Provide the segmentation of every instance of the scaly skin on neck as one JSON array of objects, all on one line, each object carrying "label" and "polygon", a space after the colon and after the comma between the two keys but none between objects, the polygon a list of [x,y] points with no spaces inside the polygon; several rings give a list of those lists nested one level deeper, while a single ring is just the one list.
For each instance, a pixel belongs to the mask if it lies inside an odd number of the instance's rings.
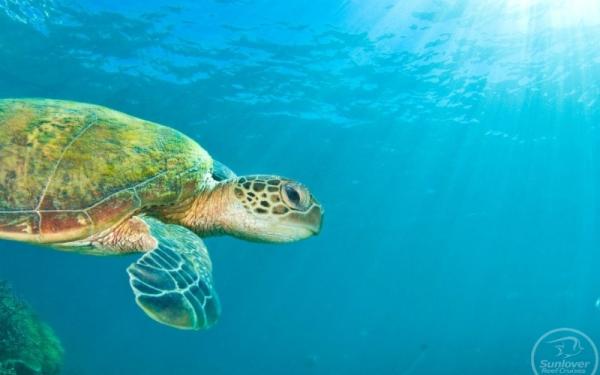
[{"label": "scaly skin on neck", "polygon": [[223,220],[227,214],[232,203],[231,192],[235,182],[222,182],[214,185],[213,188],[194,197],[188,199],[174,206],[159,209],[156,216],[161,219],[167,222],[184,226],[193,231],[201,237],[226,234],[228,230],[227,220]]}]

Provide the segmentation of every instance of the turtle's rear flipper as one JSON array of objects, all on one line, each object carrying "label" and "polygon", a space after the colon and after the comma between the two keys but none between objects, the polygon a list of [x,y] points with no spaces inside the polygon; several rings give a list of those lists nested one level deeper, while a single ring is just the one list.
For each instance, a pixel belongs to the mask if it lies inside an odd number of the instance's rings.
[{"label": "turtle's rear flipper", "polygon": [[161,323],[180,329],[200,330],[212,326],[216,321],[220,313],[220,306],[218,298],[213,288],[211,262],[206,248],[202,240],[189,230],[179,226],[165,224],[153,218],[146,217],[142,219],[149,225],[151,233],[158,242],[157,248],[145,254],[127,269],[130,277],[130,283],[135,295],[137,304],[152,318]]}]

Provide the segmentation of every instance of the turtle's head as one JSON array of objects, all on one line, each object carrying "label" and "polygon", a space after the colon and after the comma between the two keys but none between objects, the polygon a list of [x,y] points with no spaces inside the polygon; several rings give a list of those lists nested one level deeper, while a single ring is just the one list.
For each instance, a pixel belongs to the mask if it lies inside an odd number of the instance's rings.
[{"label": "turtle's head", "polygon": [[266,242],[289,242],[304,239],[319,233],[321,229],[323,210],[321,206],[305,186],[297,182],[277,176],[269,176],[258,175],[241,177],[223,182],[223,206],[220,218],[220,226],[225,233],[248,240]]}]

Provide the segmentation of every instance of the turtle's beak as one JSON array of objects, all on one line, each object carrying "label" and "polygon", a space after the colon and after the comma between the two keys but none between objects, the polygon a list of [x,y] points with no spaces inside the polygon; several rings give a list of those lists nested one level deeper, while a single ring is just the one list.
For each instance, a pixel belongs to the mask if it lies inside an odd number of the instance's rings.
[{"label": "turtle's beak", "polygon": [[322,208],[319,204],[315,204],[306,214],[307,222],[307,226],[309,230],[314,234],[312,235],[318,235],[321,231],[323,223],[324,210]]},{"label": "turtle's beak", "polygon": [[312,206],[305,212],[293,212],[287,215],[283,219],[283,221],[276,231],[282,237],[276,242],[287,242],[301,240],[317,235],[321,232],[323,220],[323,209],[318,203],[314,202]]}]

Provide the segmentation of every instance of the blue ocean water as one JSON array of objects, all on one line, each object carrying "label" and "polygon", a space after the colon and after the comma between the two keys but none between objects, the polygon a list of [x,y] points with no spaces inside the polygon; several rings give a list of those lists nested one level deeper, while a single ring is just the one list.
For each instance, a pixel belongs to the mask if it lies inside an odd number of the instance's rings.
[{"label": "blue ocean water", "polygon": [[599,187],[600,3],[591,0],[323,0],[319,2],[259,0],[159,0],[133,1],[99,0],[0,0],[0,97],[48,97],[96,103],[174,127],[189,135],[239,174],[270,173],[292,177],[308,185],[326,209],[324,228],[320,236],[288,245],[255,244],[225,237],[206,239],[224,312],[217,326],[205,332],[184,332],[162,326],[147,318],[134,303],[125,269],[136,257],[95,257],[71,254],[10,242],[0,242],[0,275],[58,332],[66,351],[64,375],[154,374],[399,374],[532,374],[530,358],[534,343],[547,331],[565,326],[581,330],[600,345],[600,254]]}]

